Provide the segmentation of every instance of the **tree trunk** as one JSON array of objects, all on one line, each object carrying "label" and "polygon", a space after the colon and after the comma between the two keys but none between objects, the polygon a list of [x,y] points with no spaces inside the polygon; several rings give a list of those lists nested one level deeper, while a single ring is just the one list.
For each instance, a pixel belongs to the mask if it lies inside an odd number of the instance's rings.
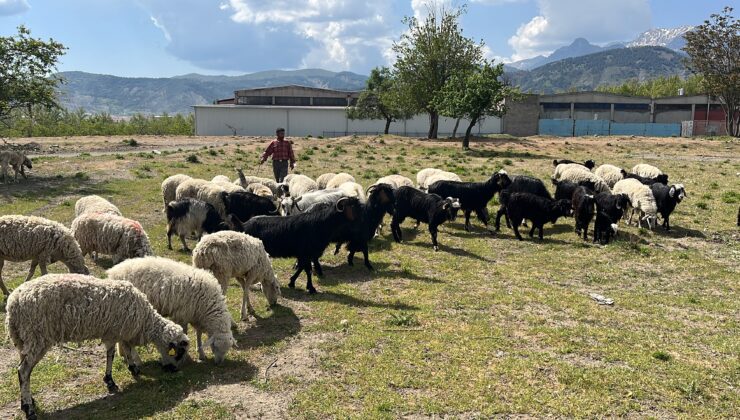
[{"label": "tree trunk", "polygon": [[473,118],[470,122],[470,123],[466,131],[465,136],[463,140],[462,146],[464,150],[465,150],[469,149],[469,144],[470,136],[472,129],[476,123],[478,119],[479,118]]},{"label": "tree trunk", "polygon": [[30,104],[27,108],[28,112],[29,123],[28,128],[28,137],[32,137],[33,129],[33,123],[34,121],[33,116],[32,107]]},{"label": "tree trunk", "polygon": [[392,118],[386,118],[386,122],[384,132],[385,135],[389,134],[389,128],[392,121]]},{"label": "tree trunk", "polygon": [[428,135],[428,139],[438,139],[438,132],[439,116],[438,112],[434,111],[429,112],[430,121],[430,125]]},{"label": "tree trunk", "polygon": [[458,129],[461,118],[457,118],[455,125],[453,129],[452,136],[453,139],[456,138],[457,129]]}]

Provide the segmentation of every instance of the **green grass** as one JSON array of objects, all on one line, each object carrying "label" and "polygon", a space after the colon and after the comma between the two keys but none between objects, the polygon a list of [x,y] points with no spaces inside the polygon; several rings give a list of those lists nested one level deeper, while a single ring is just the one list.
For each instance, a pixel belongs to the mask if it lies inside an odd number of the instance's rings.
[{"label": "green grass", "polygon": [[[461,219],[440,227],[440,252],[433,252],[425,225],[415,232],[411,220],[402,225],[405,243],[395,244],[386,225],[382,235],[371,243],[370,256],[377,271],[368,273],[357,256],[354,267],[346,266],[346,252],[324,254],[325,277],[313,280],[321,293],[312,297],[305,293],[305,276],[299,277],[297,290],[284,287],[280,306],[271,312],[260,292],[251,294],[259,319],[240,324],[235,334],[239,344],[220,367],[210,361],[189,364],[176,374],[162,373],[151,345],[140,350],[145,363],[141,380],[134,381],[118,357],[112,372],[122,392],[105,398],[103,347],[93,342],[52,349],[32,374],[33,392],[42,414],[58,417],[133,418],[150,417],[171,419],[264,417],[331,418],[396,418],[405,416],[490,417],[500,416],[579,417],[733,418],[738,416],[740,372],[738,331],[740,259],[736,221],[740,147],[736,141],[609,138],[568,139],[496,136],[461,153],[458,143],[421,141],[384,136],[331,139],[294,139],[302,173],[315,177],[324,172],[349,171],[365,186],[386,173],[399,172],[415,181],[415,171],[428,166],[459,171],[465,180],[483,180],[504,165],[510,174],[531,174],[547,180],[552,171],[552,158],[593,159],[629,168],[640,161],[657,165],[675,181],[685,183],[688,195],[671,216],[672,232],[641,230],[621,224],[619,239],[607,246],[596,246],[575,237],[572,218],[545,227],[545,240],[516,241],[505,224],[496,236],[488,235],[476,219],[471,233],[463,231]],[[0,199],[0,214],[36,214],[70,225],[74,215],[74,202],[82,195],[97,194],[112,200],[126,216],[142,221],[157,255],[189,263],[190,254],[167,250],[159,183],[170,174],[184,173],[207,180],[220,173],[233,178],[236,156],[253,166],[267,139],[240,141],[238,149],[211,138],[214,147],[197,156],[187,149],[152,157],[150,153],[43,159],[35,163],[28,182],[10,186]],[[0,410],[19,417],[15,351],[6,340],[0,379]],[[3,274],[11,290],[23,279],[29,263],[5,263]],[[234,319],[239,319],[241,291],[233,282],[226,299]],[[273,259],[276,274],[284,286],[292,272],[292,259]],[[599,306],[588,295],[595,292],[614,299],[614,306]],[[99,266],[88,260],[93,273],[102,277],[111,260],[102,258]],[[52,264],[51,272],[65,272],[62,264]],[[487,209],[495,215],[497,199]],[[265,165],[258,175],[271,176]]]}]

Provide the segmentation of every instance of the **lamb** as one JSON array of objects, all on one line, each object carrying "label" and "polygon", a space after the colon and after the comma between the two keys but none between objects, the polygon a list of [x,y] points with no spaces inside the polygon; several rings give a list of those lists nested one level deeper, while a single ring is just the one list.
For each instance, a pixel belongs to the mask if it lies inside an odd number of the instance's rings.
[{"label": "lamb", "polygon": [[602,244],[608,244],[611,237],[617,234],[618,230],[618,225],[612,221],[611,217],[605,212],[599,211],[597,206],[596,215],[594,225],[593,234],[594,236],[593,243],[597,243],[597,241]]},{"label": "lamb", "polygon": [[597,168],[594,172],[597,176],[601,177],[607,184],[611,188],[613,188],[614,184],[624,178],[623,173],[622,174],[623,169],[613,165],[607,164],[603,164]]},{"label": "lamb", "polygon": [[111,214],[95,213],[83,215],[74,219],[71,228],[72,234],[79,244],[83,255],[91,254],[96,261],[99,253],[112,256],[113,265],[126,259],[154,255],[147,235],[142,226],[138,221]]},{"label": "lamb", "polygon": [[386,176],[382,177],[376,181],[373,185],[385,184],[390,185],[394,190],[402,186],[406,186],[413,187],[414,185],[412,180],[404,176],[396,174]]},{"label": "lamb", "polygon": [[3,182],[7,184],[8,171],[8,167],[12,167],[14,171],[14,182],[17,182],[17,176],[19,172],[22,175],[24,179],[27,179],[24,168],[25,167],[32,169],[32,163],[30,159],[22,153],[10,150],[3,151],[0,151],[0,167],[2,170]]},{"label": "lamb", "polygon": [[120,350],[134,378],[139,375],[141,362],[130,350],[135,346],[153,342],[161,354],[163,367],[172,372],[188,352],[189,340],[181,327],[159,315],[148,301],[145,295],[136,289],[131,283],[100,279],[80,274],[50,274],[19,286],[8,298],[6,309],[6,330],[19,354],[20,362],[18,369],[21,397],[21,408],[28,419],[37,419],[35,403],[32,397],[30,381],[32,370],[50,348],[57,344],[95,339],[101,339],[106,348],[106,365],[104,381],[109,392],[117,392],[118,388],[112,377],[112,368],[116,343],[121,343]]},{"label": "lamb", "polygon": [[266,251],[273,257],[279,258],[294,257],[298,259],[297,270],[290,278],[289,287],[294,288],[297,277],[305,270],[307,278],[307,289],[310,294],[316,293],[311,276],[311,262],[317,260],[323,253],[337,231],[345,229],[347,225],[355,223],[355,219],[359,217],[359,201],[355,198],[341,198],[335,205],[325,205],[312,211],[285,217],[275,216],[256,217],[243,224],[243,231],[247,234],[262,240]]},{"label": "lamb", "polygon": [[402,234],[400,225],[407,217],[411,217],[417,221],[417,227],[420,222],[428,224],[428,228],[431,236],[434,251],[439,251],[439,246],[437,240],[438,226],[449,220],[454,221],[461,206],[459,200],[451,197],[443,198],[436,194],[430,194],[408,186],[403,186],[394,191],[395,201],[395,209],[391,223],[391,229],[395,241],[400,243],[402,239]]},{"label": "lamb", "polygon": [[519,226],[524,219],[530,220],[533,224],[528,236],[533,237],[535,229],[539,229],[539,240],[543,239],[543,225],[548,222],[555,223],[559,217],[570,216],[572,212],[570,200],[554,200],[524,192],[526,193],[513,193],[507,198],[506,210],[516,237],[519,241],[523,240],[518,230]]},{"label": "lamb", "polygon": [[554,170],[553,174],[551,178],[554,180],[560,180],[564,171],[574,168],[586,172],[591,172],[587,168],[580,164],[576,163],[561,163],[556,166]]},{"label": "lamb", "polygon": [[89,213],[107,213],[122,216],[120,210],[114,205],[100,196],[94,195],[79,198],[75,205],[75,217],[79,217],[81,215]]},{"label": "lamb", "polygon": [[232,182],[227,176],[221,175],[216,175],[211,181],[211,182],[218,183],[232,183]]},{"label": "lamb", "polygon": [[430,185],[438,181],[449,181],[462,182],[461,178],[457,174],[450,172],[445,171],[441,171],[431,175],[427,178],[425,182],[424,188],[428,189]]},{"label": "lamb", "polygon": [[243,291],[241,313],[241,320],[246,321],[249,314],[255,313],[249,298],[249,291],[252,285],[258,282],[262,284],[262,290],[269,305],[274,306],[281,295],[279,283],[273,271],[270,259],[261,241],[258,239],[240,232],[222,231],[204,237],[202,241],[196,246],[193,252],[192,262],[193,266],[210,271],[216,277],[221,288],[221,293],[225,296],[230,277],[236,278]]},{"label": "lamb", "polygon": [[337,188],[342,184],[346,182],[356,182],[355,178],[351,175],[347,173],[341,172],[332,177],[326,184],[326,189],[333,189]]},{"label": "lamb", "polygon": [[189,198],[186,198],[178,201],[173,201],[169,203],[165,211],[167,219],[167,233],[168,249],[172,250],[171,236],[176,233],[180,238],[184,251],[189,251],[185,238],[194,231],[199,241],[204,233],[213,233],[219,231],[232,229],[230,225],[222,219],[218,213],[212,205],[203,201]]},{"label": "lamb", "polygon": [[657,204],[652,192],[651,188],[643,184],[639,181],[635,179],[624,179],[615,184],[614,191],[615,194],[626,194],[629,198],[632,208],[628,222],[629,225],[635,212],[640,212],[637,222],[638,227],[641,227],[641,221],[645,220],[650,230],[657,221]]},{"label": "lamb", "polygon": [[594,161],[590,159],[581,164],[581,163],[566,159],[562,159],[560,160],[553,160],[553,165],[557,167],[558,165],[563,164],[578,164],[583,166],[590,170],[591,170],[595,167],[595,163]]},{"label": "lamb", "polygon": [[226,218],[227,214],[224,198],[227,193],[226,189],[219,185],[211,182],[199,182],[202,180],[192,179],[183,182],[176,190],[176,200],[181,200],[185,198],[194,198],[211,204],[216,210],[222,218]]},{"label": "lamb", "polygon": [[604,180],[598,176],[582,168],[581,169],[575,168],[569,168],[562,172],[560,180],[571,181],[569,182],[579,183],[583,181],[589,181],[594,183],[594,192],[611,192],[610,188]]},{"label": "lamb", "polygon": [[338,189],[344,192],[346,196],[351,197],[355,197],[359,199],[360,203],[366,203],[367,199],[364,188],[359,184],[355,182],[345,182],[338,187]]},{"label": "lamb", "polygon": [[[648,178],[655,178],[665,173],[655,166],[647,164],[637,164],[632,168],[631,172],[640,176]],[[667,182],[667,176],[666,179]]]},{"label": "lamb", "polygon": [[687,195],[683,184],[676,184],[669,187],[659,183],[655,183],[650,186],[657,205],[657,210],[663,219],[663,227],[666,231],[670,231],[670,224],[669,220],[670,216],[677,204],[681,202]]},{"label": "lamb", "polygon": [[275,181],[271,179],[253,176],[245,176],[241,168],[235,168],[238,174],[238,178],[233,183],[238,184],[243,188],[247,188],[250,184],[257,183],[265,186],[269,188],[274,196],[279,196],[283,191],[280,184]]},{"label": "lamb", "polygon": [[488,203],[496,193],[510,186],[511,180],[505,171],[501,171],[493,174],[486,182],[468,182],[446,181],[437,181],[429,185],[429,192],[444,197],[453,197],[459,199],[460,207],[464,212],[465,216],[465,230],[470,231],[470,215],[474,210],[478,218],[488,228],[489,215],[487,209]]},{"label": "lamb", "polygon": [[264,197],[244,191],[222,195],[225,204],[226,212],[231,215],[234,215],[243,222],[245,222],[255,216],[266,215],[274,215],[279,214],[279,201],[277,205],[271,197]]},{"label": "lamb", "polygon": [[588,236],[588,227],[595,214],[595,200],[594,191],[582,186],[577,187],[572,196],[572,208],[575,220],[575,231],[579,236],[583,231],[583,240],[587,240]]},{"label": "lamb", "polygon": [[[500,220],[502,216],[506,217],[507,226],[510,226],[510,221],[506,212],[506,207],[507,201],[513,193],[526,192],[532,194],[551,200],[552,198],[544,183],[539,179],[534,177],[522,175],[516,175],[518,176],[513,176],[509,184],[499,195],[499,200],[501,205],[496,215],[496,222],[495,227],[496,231],[500,231]],[[503,191],[507,192],[505,195]]]},{"label": "lamb", "polygon": [[553,184],[555,185],[556,189],[554,197],[556,200],[561,199],[567,199],[571,200],[573,193],[578,186],[583,186],[591,190],[595,189],[594,183],[590,181],[582,181],[577,184],[569,181],[558,181],[552,180]]},{"label": "lamb", "polygon": [[329,189],[319,190],[304,194],[299,197],[294,197],[290,196],[282,198],[281,205],[282,215],[286,216],[301,213],[309,210],[308,209],[320,204],[334,204],[340,199],[347,196],[345,190],[335,189]]},{"label": "lamb", "polygon": [[319,189],[317,183],[313,180],[305,175],[295,174],[293,178],[287,183],[288,187],[289,194],[294,197],[298,197],[309,192],[315,191]]},{"label": "lamb", "polygon": [[318,184],[318,189],[321,190],[326,189],[326,186],[329,181],[332,178],[337,174],[335,173],[329,172],[331,173],[325,173],[316,178],[317,186]]},{"label": "lamb", "polygon": [[659,175],[653,178],[640,176],[639,174],[629,173],[622,169],[621,173],[624,179],[635,179],[639,181],[643,184],[649,186],[658,183],[665,185],[667,185],[668,179],[668,175],[664,174]]},{"label": "lamb", "polygon": [[43,275],[47,274],[47,265],[60,260],[71,273],[90,274],[85,264],[83,253],[69,229],[57,222],[39,217],[33,216],[8,215],[0,217],[0,288],[6,297],[10,294],[2,278],[2,269],[5,261],[21,262],[31,260],[31,266],[25,281],[29,281],[33,276],[38,265]]},{"label": "lamb", "polygon": [[617,231],[617,223],[623,216],[625,211],[630,205],[629,197],[625,194],[600,193],[595,195],[596,209],[596,219],[594,225],[594,244],[598,241],[603,244],[608,244],[612,234],[616,235]]},{"label": "lamb", "polygon": [[218,280],[210,273],[183,263],[159,257],[146,257],[122,262],[107,271],[107,277],[111,280],[129,282],[146,295],[147,299],[159,314],[170,319],[182,327],[183,331],[187,334],[188,324],[192,324],[196,331],[197,352],[200,360],[205,360],[206,356],[202,342],[202,332],[208,335],[206,346],[212,348],[215,363],[220,364],[231,347],[236,343],[231,332],[231,317]]},{"label": "lamb", "polygon": [[161,185],[161,189],[163,197],[164,204],[164,208],[166,208],[168,204],[176,199],[176,191],[179,185],[183,182],[189,179],[193,179],[190,176],[182,174],[177,174],[169,177],[164,180]]}]

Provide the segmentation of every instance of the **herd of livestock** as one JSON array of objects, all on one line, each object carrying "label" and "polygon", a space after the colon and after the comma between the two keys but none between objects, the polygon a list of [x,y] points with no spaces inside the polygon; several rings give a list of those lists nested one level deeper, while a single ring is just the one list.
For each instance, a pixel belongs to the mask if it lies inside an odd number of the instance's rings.
[{"label": "herd of livestock", "polygon": [[[295,271],[288,284],[291,289],[302,272],[306,274],[308,293],[316,293],[311,272],[322,274],[320,258],[332,243],[336,255],[345,244],[348,264],[352,266],[355,253],[362,252],[366,268],[372,270],[367,245],[382,232],[384,215],[390,215],[390,230],[396,243],[404,239],[400,225],[408,217],[428,226],[434,251],[439,250],[438,227],[463,212],[467,231],[473,211],[489,231],[499,230],[501,217],[521,241],[520,226],[530,223],[529,236],[543,238],[543,225],[572,215],[576,233],[586,239],[590,228],[595,243],[608,244],[623,216],[652,230],[661,216],[663,229],[670,229],[670,214],[687,194],[682,184],[668,184],[668,176],[654,166],[638,164],[629,171],[607,164],[595,168],[594,162],[556,161],[552,181],[556,189],[552,195],[543,181],[535,177],[497,172],[484,182],[463,182],[457,174],[432,168],[418,171],[416,183],[400,174],[383,177],[365,189],[348,173],[326,173],[315,179],[292,173],[281,183],[239,172],[236,181],[220,174],[210,181],[179,174],[168,178],[161,184],[169,249],[172,235],[179,237],[183,250],[190,250],[187,240],[198,240],[192,251],[192,265],[155,257],[146,232],[138,221],[126,218],[115,205],[96,195],[78,199],[71,228],[41,217],[14,215],[0,216],[0,286],[7,297],[6,328],[20,356],[21,408],[29,419],[37,416],[30,388],[30,372],[54,344],[99,339],[105,344],[107,360],[104,381],[110,393],[118,390],[111,374],[116,345],[134,377],[139,376],[141,362],[135,347],[152,342],[161,354],[163,368],[175,371],[189,356],[188,326],[195,328],[198,358],[206,360],[205,348],[210,348],[218,364],[235,343],[231,330],[235,324],[229,313],[224,296],[233,277],[243,289],[241,317],[245,321],[253,310],[248,293],[258,282],[270,306],[276,304],[281,292],[270,258],[295,258]],[[2,281],[2,268],[5,261],[32,261],[26,281],[11,293]],[[90,276],[84,256],[90,255],[95,262],[101,254],[110,256],[114,264],[104,280]],[[21,174],[23,166],[32,167],[29,159],[6,158],[2,173],[10,166]],[[57,261],[66,265],[70,274],[47,274],[47,265]],[[498,192],[500,207],[490,221],[488,204]],[[38,266],[43,276],[30,282]]]}]

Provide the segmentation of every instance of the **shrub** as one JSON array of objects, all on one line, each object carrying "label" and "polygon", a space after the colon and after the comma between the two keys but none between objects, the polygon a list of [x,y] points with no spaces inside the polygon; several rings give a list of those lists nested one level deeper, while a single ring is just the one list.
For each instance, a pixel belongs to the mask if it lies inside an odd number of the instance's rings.
[{"label": "shrub", "polygon": [[196,164],[200,163],[200,161],[197,155],[193,154],[186,156],[186,160],[188,163],[192,163]]},{"label": "shrub", "polygon": [[130,138],[122,141],[122,143],[123,143],[131,147],[135,147],[139,145],[138,141],[132,138]]}]

